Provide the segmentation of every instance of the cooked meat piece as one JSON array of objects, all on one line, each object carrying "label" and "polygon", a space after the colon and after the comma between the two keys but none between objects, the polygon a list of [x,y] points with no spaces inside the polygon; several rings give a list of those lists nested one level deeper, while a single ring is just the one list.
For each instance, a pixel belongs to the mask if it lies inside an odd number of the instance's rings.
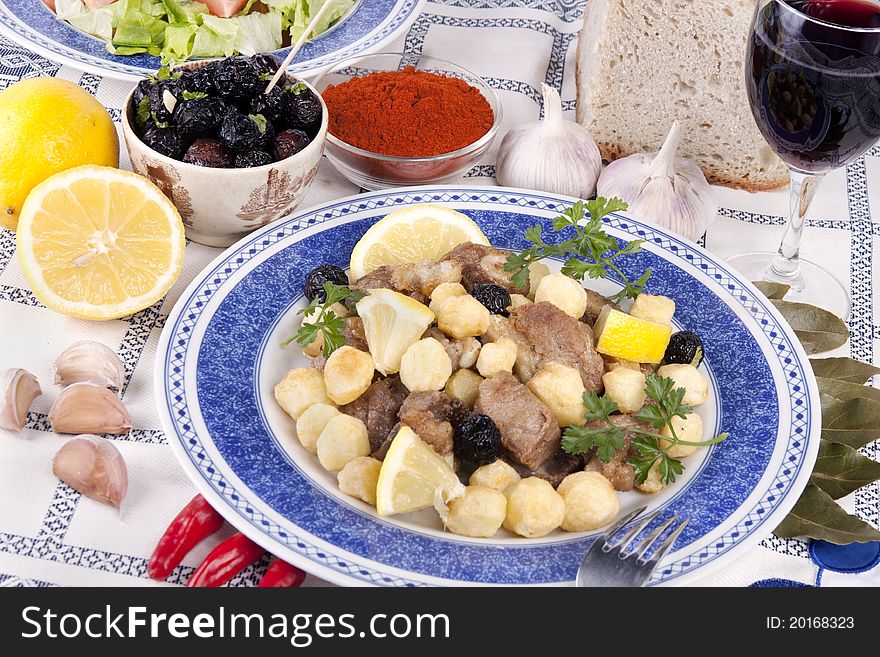
[{"label": "cooked meat piece", "polygon": [[531,470],[536,470],[559,450],[561,433],[557,420],[551,411],[513,375],[503,372],[480,382],[479,395],[473,411],[490,416],[501,432],[502,446],[508,455]]},{"label": "cooked meat piece", "polygon": [[566,476],[583,468],[584,460],[580,455],[572,455],[560,450],[552,457],[543,463],[539,468],[532,470],[510,459],[507,459],[521,477],[526,478],[531,476],[535,476],[546,480],[555,488],[559,485]]},{"label": "cooked meat piece", "polygon": [[511,252],[488,246],[468,242],[459,245],[443,257],[444,261],[455,261],[462,267],[462,284],[469,291],[474,287],[481,284],[497,284],[511,293],[528,294],[528,284],[523,288],[515,286],[512,282],[513,273],[504,271],[504,264]]},{"label": "cooked meat piece", "polygon": [[436,327],[432,327],[425,332],[424,338],[430,337],[439,341],[446,351],[450,358],[453,372],[463,368],[465,369],[473,367],[476,363],[479,353],[480,347],[480,343],[475,337],[469,337],[462,339],[457,339],[449,338]]},{"label": "cooked meat piece", "polygon": [[363,321],[359,316],[345,318],[345,325],[342,332],[345,341],[345,345],[351,346],[362,351],[369,351],[364,330]]},{"label": "cooked meat piece", "polygon": [[536,373],[540,364],[540,359],[526,338],[514,328],[512,319],[498,315],[491,315],[489,330],[482,336],[483,343],[496,341],[503,337],[511,339],[517,346],[517,356],[513,372],[522,382],[528,382]]},{"label": "cooked meat piece", "polygon": [[395,289],[392,283],[392,279],[395,268],[390,266],[382,266],[365,275],[351,285],[351,289],[357,290],[365,292],[370,289]]},{"label": "cooked meat piece", "polygon": [[396,422],[388,434],[386,438],[379,447],[373,450],[371,456],[381,461],[384,459],[391,444],[399,431],[401,426],[401,422]]},{"label": "cooked meat piece", "polygon": [[311,367],[323,373],[326,363],[326,359],[323,355],[323,353],[319,353],[318,355],[313,357],[309,357],[311,363]]},{"label": "cooked meat piece", "polygon": [[387,438],[397,421],[397,415],[409,392],[397,376],[376,380],[359,398],[347,405],[340,407],[340,411],[362,420],[367,427],[371,450],[376,451]]},{"label": "cooked meat piece", "polygon": [[[617,491],[630,491],[634,484],[634,468],[625,461],[630,456],[632,434],[625,429],[634,428],[651,429],[650,424],[631,415],[623,414],[609,416],[611,423],[625,430],[623,447],[617,450],[613,458],[607,462],[601,461],[598,456],[594,456],[588,463],[586,469],[599,472],[610,481]],[[601,427],[602,423],[597,421],[586,426],[590,427]]]},{"label": "cooked meat piece", "polygon": [[518,307],[510,312],[514,328],[525,337],[538,357],[540,362],[553,361],[578,369],[586,390],[601,393],[603,389],[602,376],[605,371],[605,365],[600,355],[594,350],[592,330],[585,324],[573,319],[561,310],[548,302],[540,302]]},{"label": "cooked meat piece", "polygon": [[[640,363],[639,366],[640,371],[646,376],[656,373],[658,365],[647,363]],[[620,361],[619,359],[610,356],[602,355],[603,360],[605,363],[606,371],[611,371],[611,365]]]},{"label": "cooked meat piece", "polygon": [[581,320],[592,327],[603,309],[607,304],[620,311],[620,306],[599,293],[588,288],[585,288],[587,295],[587,304],[585,312]]},{"label": "cooked meat piece", "polygon": [[445,456],[453,451],[453,440],[454,430],[467,416],[469,412],[462,402],[449,396],[442,392],[431,391],[429,392],[414,392],[408,396],[399,410],[398,416],[402,424],[409,426],[422,440],[431,445],[438,454]]},{"label": "cooked meat piece", "polygon": [[406,264],[396,267],[391,278],[391,283],[394,289],[406,294],[417,293],[427,299],[440,284],[449,282],[456,283],[460,281],[462,276],[462,267],[455,261],[442,261],[424,260],[413,264]]}]

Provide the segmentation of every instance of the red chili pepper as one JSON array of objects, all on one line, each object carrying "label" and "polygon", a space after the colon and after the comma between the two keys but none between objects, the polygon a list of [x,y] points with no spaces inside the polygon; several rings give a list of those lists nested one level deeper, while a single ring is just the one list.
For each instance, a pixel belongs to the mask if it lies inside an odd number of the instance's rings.
[{"label": "red chili pepper", "polygon": [[241,533],[236,533],[215,547],[193,574],[186,587],[220,587],[245,568],[258,560],[265,554],[265,550]]},{"label": "red chili pepper", "polygon": [[178,566],[189,551],[208,536],[219,530],[224,522],[223,517],[209,505],[203,496],[199,493],[183,508],[170,524],[159,541],[149,561],[148,573],[151,578],[164,579]]},{"label": "red chili pepper", "polygon": [[287,563],[277,558],[269,567],[257,586],[260,587],[270,587],[289,588],[301,586],[306,577],[306,573],[297,567]]}]

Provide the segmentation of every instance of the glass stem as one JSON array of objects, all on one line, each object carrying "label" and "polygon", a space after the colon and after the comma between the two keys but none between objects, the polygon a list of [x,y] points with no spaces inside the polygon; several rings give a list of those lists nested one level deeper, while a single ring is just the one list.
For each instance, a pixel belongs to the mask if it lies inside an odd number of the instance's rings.
[{"label": "glass stem", "polygon": [[791,169],[790,174],[791,181],[789,215],[787,226],[778,250],[777,254],[771,262],[766,273],[767,279],[789,283],[795,291],[800,288],[800,272],[799,253],[806,213],[823,177],[822,174],[814,175]]}]

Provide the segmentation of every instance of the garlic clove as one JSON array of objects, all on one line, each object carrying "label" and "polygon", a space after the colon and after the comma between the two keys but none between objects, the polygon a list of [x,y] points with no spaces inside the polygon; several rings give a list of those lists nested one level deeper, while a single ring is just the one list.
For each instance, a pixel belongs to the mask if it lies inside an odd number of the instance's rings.
[{"label": "garlic clove", "polygon": [[681,136],[681,126],[675,121],[660,151],[654,154],[638,153],[612,162],[602,171],[597,184],[597,195],[607,197],[618,197],[628,203],[627,211],[633,215],[667,228],[687,238],[695,240],[702,236],[717,214],[718,206],[712,190],[700,168],[695,162],[675,155]]},{"label": "garlic clove", "polygon": [[20,431],[24,426],[29,408],[36,397],[41,395],[42,391],[35,376],[26,370],[18,368],[12,368],[4,372],[0,378],[0,428],[11,431]]},{"label": "garlic clove", "polygon": [[132,426],[128,412],[122,402],[109,390],[102,386],[84,382],[73,384],[63,390],[51,407],[48,416],[52,428],[56,433],[87,434],[123,434],[128,432]]},{"label": "garlic clove", "polygon": [[116,353],[104,344],[94,341],[85,340],[73,343],[59,355],[55,362],[55,383],[65,386],[80,382],[87,382],[108,388],[121,389],[124,378],[124,367]]},{"label": "garlic clove", "polygon": [[496,177],[500,185],[532,189],[582,198],[590,198],[595,190],[596,182],[601,170],[601,158],[598,148],[586,129],[578,123],[566,120],[563,116],[561,100],[555,88],[542,83],[542,92],[544,103],[544,120],[524,124],[509,130],[501,142],[496,163]]},{"label": "garlic clove", "polygon": [[53,474],[72,488],[89,497],[109,504],[118,509],[126,495],[128,486],[128,475],[124,460],[115,446],[108,440],[95,435],[85,434],[67,440],[53,458]]}]

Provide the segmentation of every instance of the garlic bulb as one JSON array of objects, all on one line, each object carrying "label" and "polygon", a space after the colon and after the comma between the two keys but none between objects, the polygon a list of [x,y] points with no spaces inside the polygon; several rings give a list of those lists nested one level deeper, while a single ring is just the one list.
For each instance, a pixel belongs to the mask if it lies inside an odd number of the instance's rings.
[{"label": "garlic bulb", "polygon": [[66,441],[53,458],[53,474],[62,481],[81,493],[96,500],[108,503],[118,509],[127,493],[128,481],[127,471],[123,458],[115,446],[108,440],[94,435],[83,434]]},{"label": "garlic bulb", "polygon": [[80,382],[87,382],[108,388],[121,389],[124,377],[124,368],[117,354],[104,344],[94,341],[86,340],[73,343],[59,355],[54,365],[55,369],[55,383],[65,386]]},{"label": "garlic bulb", "polygon": [[500,146],[496,166],[496,178],[501,185],[532,189],[582,198],[592,197],[601,168],[601,157],[597,147],[587,130],[577,123],[563,118],[561,101],[558,92],[552,87],[542,83],[542,93],[544,101],[544,119],[512,128],[505,136]]},{"label": "garlic bulb", "polygon": [[638,153],[612,162],[604,169],[597,183],[597,195],[608,198],[616,196],[629,204],[627,212],[665,227],[691,240],[701,237],[715,217],[718,207],[711,188],[698,165],[692,161],[675,155],[681,136],[681,126],[675,121],[659,153]]},{"label": "garlic bulb", "polygon": [[64,389],[52,405],[48,414],[48,419],[55,433],[120,434],[128,433],[132,426],[128,412],[122,402],[107,388],[90,383],[81,382],[73,384]]},{"label": "garlic bulb", "polygon": [[0,429],[12,431],[21,431],[26,421],[27,413],[34,399],[43,393],[35,376],[23,369],[14,368],[6,371],[0,376]]}]

